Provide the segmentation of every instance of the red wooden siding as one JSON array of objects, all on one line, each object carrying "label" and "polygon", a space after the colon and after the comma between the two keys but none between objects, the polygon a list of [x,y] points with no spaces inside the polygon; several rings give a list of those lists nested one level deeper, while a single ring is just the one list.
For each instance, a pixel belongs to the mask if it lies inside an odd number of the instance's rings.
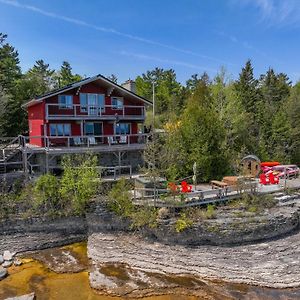
[{"label": "red wooden siding", "polygon": [[[81,127],[80,120],[75,120],[70,118],[70,120],[46,120],[46,104],[58,104],[58,95],[47,98],[41,102],[28,107],[28,116],[30,132],[30,143],[39,146],[44,146],[44,138],[34,138],[34,136],[44,136],[44,128],[46,128],[46,134],[50,137],[50,124],[58,123],[60,124],[67,123],[71,124],[71,135],[76,136],[81,136]],[[78,91],[78,88],[60,94],[63,95],[73,95],[73,104],[80,104],[80,93],[90,93],[105,94],[105,105],[111,105],[111,97],[121,97],[116,90],[113,90],[111,95],[107,97],[107,90],[94,83],[90,83],[83,86]],[[94,119],[90,119],[86,122],[103,122],[103,135],[114,135],[114,121],[110,121],[100,120],[96,115]],[[75,110],[71,109],[61,109],[57,106],[49,107],[49,112],[58,115],[68,115],[73,116]],[[131,96],[123,98],[123,106],[130,105],[144,107],[145,105],[143,101],[140,101]],[[138,108],[125,108],[125,115],[141,115],[142,110]],[[120,122],[131,123],[131,134],[138,134],[138,122],[129,120],[125,121],[120,120]],[[123,110],[117,110],[110,108],[105,108],[105,113],[102,114],[115,116],[115,113],[123,114]],[[78,116],[86,114],[80,112],[80,107],[77,107],[76,114]],[[137,137],[131,137],[130,142],[132,143],[137,142]],[[55,137],[50,140],[55,141]]]},{"label": "red wooden siding", "polygon": [[44,142],[42,138],[38,138],[41,136],[44,136],[45,113],[45,104],[46,103],[42,102],[32,106],[28,107],[28,114],[29,128],[30,144],[31,144],[43,147],[44,146]]}]

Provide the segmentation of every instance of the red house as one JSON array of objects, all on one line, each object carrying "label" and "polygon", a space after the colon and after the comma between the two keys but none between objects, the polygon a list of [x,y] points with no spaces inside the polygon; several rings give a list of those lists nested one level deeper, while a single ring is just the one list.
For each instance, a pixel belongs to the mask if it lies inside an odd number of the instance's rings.
[{"label": "red house", "polygon": [[[110,158],[102,159],[101,165],[122,165],[121,159],[125,157],[126,152],[139,151],[144,149],[146,138],[144,133],[145,107],[153,104],[135,93],[135,83],[130,80],[121,86],[100,75],[98,75],[69,85],[31,100],[24,105],[28,110],[29,138],[26,142],[29,152],[35,153],[45,151],[51,155],[83,152],[89,150],[106,153],[111,152],[115,154]],[[48,172],[49,162],[43,162],[39,159],[33,164],[45,164]],[[127,164],[132,160],[128,156]],[[117,163],[112,161],[117,157]]]},{"label": "red house", "polygon": [[28,110],[29,130],[30,144],[36,145],[41,147],[70,146],[94,145],[120,143],[133,143],[137,142],[137,136],[139,132],[138,125],[143,123],[145,119],[145,105],[150,105],[152,103],[134,93],[134,81],[129,81],[121,86],[98,74],[97,76],[74,83],[32,100],[25,104]]}]

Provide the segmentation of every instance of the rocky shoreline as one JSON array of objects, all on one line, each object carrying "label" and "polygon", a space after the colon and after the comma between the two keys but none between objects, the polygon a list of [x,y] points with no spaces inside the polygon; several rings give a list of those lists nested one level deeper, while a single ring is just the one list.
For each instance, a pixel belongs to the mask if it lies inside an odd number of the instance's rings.
[{"label": "rocky shoreline", "polygon": [[[20,253],[36,251],[31,257],[44,263],[50,269],[59,273],[89,271],[90,286],[104,294],[115,296],[138,297],[168,293],[174,291],[186,293],[187,288],[190,295],[203,295],[203,288],[209,281],[209,287],[215,280],[235,284],[240,284],[281,289],[300,287],[300,260],[299,201],[297,197],[292,201],[283,203],[276,209],[270,210],[259,216],[251,214],[242,218],[221,209],[220,218],[200,222],[182,232],[175,232],[172,218],[161,220],[162,226],[137,232],[131,231],[129,219],[123,219],[109,212],[101,202],[93,212],[83,217],[72,217],[53,219],[32,218],[25,220],[13,220],[0,222],[0,252],[7,250]],[[53,249],[39,251],[35,250],[51,248],[85,240],[87,240],[87,259],[82,261],[77,254],[64,249],[57,252]],[[295,299],[300,297],[300,288]],[[206,230],[211,227],[215,230]]]},{"label": "rocky shoreline", "polygon": [[[90,283],[93,288],[103,291],[112,295],[121,295],[120,290],[127,295],[139,293],[146,291],[166,288],[165,281],[158,280],[160,276],[168,276],[177,277],[180,284],[180,278],[191,277],[196,281],[203,282],[207,280],[221,280],[233,283],[238,283],[275,288],[293,288],[300,287],[300,232],[282,239],[251,245],[230,247],[200,246],[191,248],[178,245],[172,246],[146,240],[131,234],[109,234],[97,233],[89,236],[88,241],[88,256],[91,262],[90,273]],[[114,268],[119,268],[123,265],[122,272],[107,272]],[[172,288],[175,284],[169,284],[168,288]]]}]

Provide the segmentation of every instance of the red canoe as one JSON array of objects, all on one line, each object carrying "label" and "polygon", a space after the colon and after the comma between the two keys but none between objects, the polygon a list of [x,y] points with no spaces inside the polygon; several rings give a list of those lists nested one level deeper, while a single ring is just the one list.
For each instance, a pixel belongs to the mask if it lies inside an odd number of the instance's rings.
[{"label": "red canoe", "polygon": [[278,162],[262,162],[261,165],[261,167],[273,167],[276,166],[281,164]]}]

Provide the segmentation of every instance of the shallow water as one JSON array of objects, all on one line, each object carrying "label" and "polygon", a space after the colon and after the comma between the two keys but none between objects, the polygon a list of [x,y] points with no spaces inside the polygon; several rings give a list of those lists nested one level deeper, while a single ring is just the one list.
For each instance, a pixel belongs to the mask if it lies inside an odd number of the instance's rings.
[{"label": "shallow water", "polygon": [[[87,269],[88,263],[86,252],[86,243],[80,243],[64,247],[40,251],[38,259],[53,260],[59,264],[59,254],[68,250],[77,258],[85,270],[74,273],[56,273],[48,269],[42,262],[29,258],[22,258],[23,265],[18,267],[13,267],[9,268],[9,276],[0,282],[0,299],[35,292],[37,300],[72,300],[76,299],[99,300],[107,300],[126,299],[121,297],[113,297],[99,294],[89,286],[89,281]],[[300,299],[300,289],[272,289],[240,284],[232,284],[224,282],[212,282],[202,281],[189,277],[176,277],[166,276],[165,281],[181,284],[181,288],[177,291],[173,290],[165,292],[171,295],[147,297],[143,299],[152,300],[181,300],[210,299],[220,300],[233,299],[247,299],[251,300],[260,299],[272,300],[295,299]],[[108,268],[102,271],[113,276],[122,276],[122,267],[118,268]],[[34,254],[27,254],[27,257],[35,257]],[[195,293],[199,296],[188,296]],[[195,283],[199,288],[195,289]]]}]

